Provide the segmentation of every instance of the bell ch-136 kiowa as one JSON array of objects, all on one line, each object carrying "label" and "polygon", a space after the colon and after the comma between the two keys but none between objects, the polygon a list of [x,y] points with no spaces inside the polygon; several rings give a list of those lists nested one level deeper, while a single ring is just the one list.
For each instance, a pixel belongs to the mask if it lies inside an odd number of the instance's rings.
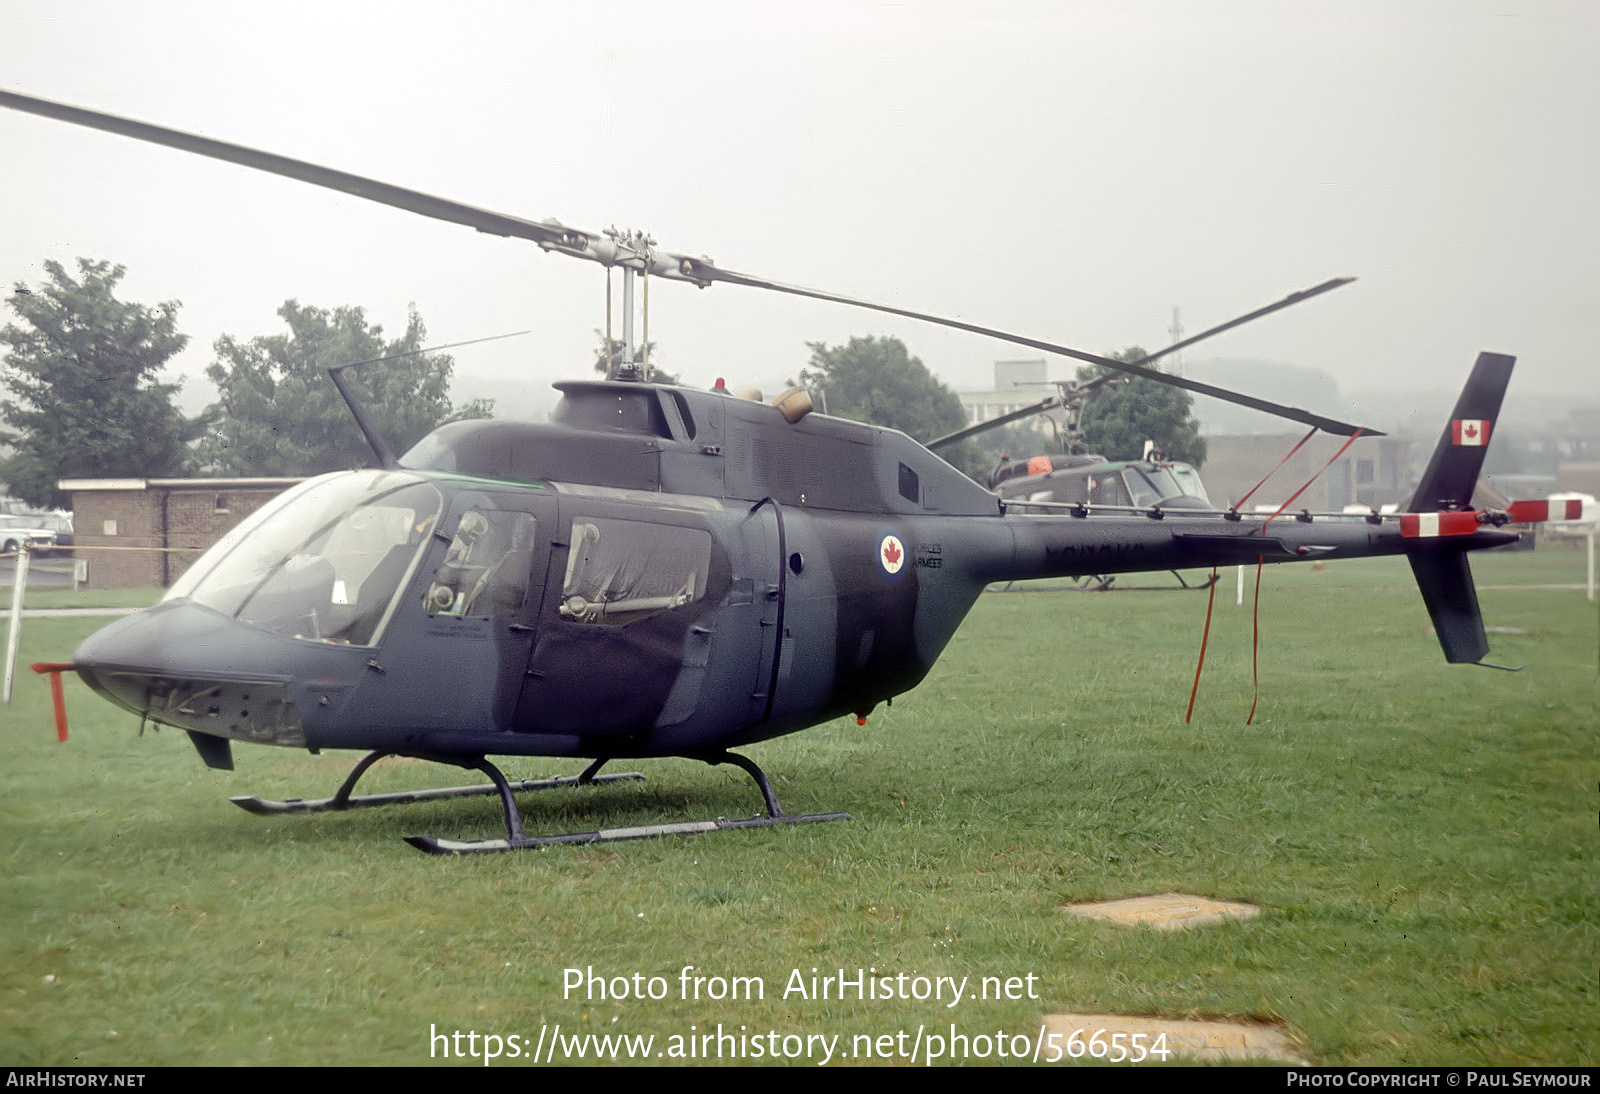
[{"label": "bell ch-136 kiowa", "polygon": [[[303,812],[484,793],[501,796],[507,837],[475,841],[411,837],[429,852],[488,851],[835,819],[845,814],[784,814],[762,769],[735,750],[843,716],[865,716],[923,679],[985,586],[996,581],[1392,554],[1409,558],[1448,661],[1480,663],[1488,650],[1466,552],[1514,541],[1504,524],[1543,517],[1527,505],[1506,512],[1472,510],[1470,501],[1513,358],[1482,353],[1406,513],[1359,518],[1302,512],[1278,518],[1184,506],[1071,504],[1021,513],[898,431],[816,414],[799,388],[770,404],[648,381],[648,369],[556,385],[563,395],[546,425],[490,420],[449,423],[397,456],[350,399],[379,466],[310,479],[259,510],[196,561],[154,607],[119,620],[85,640],[67,666],[105,698],[147,719],[186,730],[206,765],[230,769],[232,741],[367,753],[331,799],[237,802],[256,812]],[[1361,432],[1348,423],[1036,339],[781,283],[657,249],[647,237],[516,218],[248,148],[17,93],[0,91],[0,105],[268,171],[622,269],[626,291],[636,276],[774,290],[922,319],[1176,384],[1347,437]],[[596,774],[607,761],[677,756],[740,766],[759,784],[767,812],[753,817],[528,837],[514,792],[633,776]],[[353,796],[356,779],[382,756],[410,756],[483,772],[492,784],[387,795]],[[488,756],[575,757],[594,761],[576,778],[509,783]]]}]

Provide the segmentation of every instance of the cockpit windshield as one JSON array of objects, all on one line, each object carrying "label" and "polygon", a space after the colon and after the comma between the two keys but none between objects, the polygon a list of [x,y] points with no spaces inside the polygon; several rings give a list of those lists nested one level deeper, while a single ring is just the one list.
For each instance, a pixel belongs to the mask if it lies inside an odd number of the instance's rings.
[{"label": "cockpit windshield", "polygon": [[1172,474],[1166,468],[1129,466],[1123,476],[1134,505],[1139,506],[1150,506],[1183,493]]},{"label": "cockpit windshield", "polygon": [[1150,506],[1184,496],[1195,498],[1211,506],[1198,474],[1191,465],[1183,464],[1157,465],[1135,464],[1125,468],[1123,477],[1135,506]]},{"label": "cockpit windshield", "polygon": [[357,645],[375,644],[398,592],[413,569],[442,510],[442,495],[421,477],[389,471],[357,471],[324,476],[299,485],[234,529],[172,586],[165,600],[185,598],[270,632],[308,640]]},{"label": "cockpit windshield", "polygon": [[1208,507],[1213,504],[1207,493],[1199,475],[1194,467],[1185,463],[1174,463],[1170,469],[1172,474],[1180,486],[1183,494],[1203,501]]}]

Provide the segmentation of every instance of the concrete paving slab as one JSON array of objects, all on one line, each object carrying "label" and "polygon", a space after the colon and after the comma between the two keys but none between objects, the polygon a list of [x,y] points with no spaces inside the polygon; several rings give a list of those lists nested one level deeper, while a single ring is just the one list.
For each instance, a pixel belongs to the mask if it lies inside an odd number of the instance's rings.
[{"label": "concrete paving slab", "polygon": [[[1128,1062],[1135,1062],[1139,1046],[1146,1050],[1145,1062],[1181,1060],[1215,1061],[1261,1059],[1304,1065],[1310,1063],[1287,1030],[1267,1023],[1220,1020],[1198,1020],[1083,1013],[1045,1015],[1044,1022],[1053,1039],[1046,1044],[1058,1046],[1070,1058],[1082,1049],[1077,1058],[1116,1061],[1122,1045]],[[1173,1055],[1164,1057],[1151,1049],[1170,1051]],[[1136,1043],[1132,1035],[1141,1034]]]},{"label": "concrete paving slab", "polygon": [[1185,929],[1233,918],[1252,918],[1259,914],[1259,907],[1245,903],[1224,901],[1191,894],[1166,893],[1068,905],[1065,910],[1075,915],[1105,920],[1126,925],[1147,924],[1159,930]]}]

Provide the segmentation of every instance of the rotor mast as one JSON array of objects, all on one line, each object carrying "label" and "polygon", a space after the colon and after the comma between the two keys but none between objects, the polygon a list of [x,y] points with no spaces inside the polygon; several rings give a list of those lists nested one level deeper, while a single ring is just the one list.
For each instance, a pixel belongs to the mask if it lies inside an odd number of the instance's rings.
[{"label": "rotor mast", "polygon": [[[642,280],[644,344],[640,362],[642,379],[648,381],[650,377],[648,335],[648,278],[654,258],[654,238],[638,229],[621,230],[612,225],[602,233],[611,242],[612,250],[607,266],[615,265],[622,270],[622,330],[623,354],[620,366],[611,356],[609,333],[607,337],[608,368],[607,379],[615,379],[620,370],[633,368],[635,356],[634,321],[635,317],[634,280],[636,275]],[[609,332],[609,301],[608,297],[607,328]]]}]

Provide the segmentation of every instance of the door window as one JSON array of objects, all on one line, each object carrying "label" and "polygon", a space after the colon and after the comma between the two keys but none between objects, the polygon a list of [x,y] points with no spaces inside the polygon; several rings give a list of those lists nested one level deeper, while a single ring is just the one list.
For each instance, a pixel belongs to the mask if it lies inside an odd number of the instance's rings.
[{"label": "door window", "polygon": [[423,599],[429,614],[459,616],[483,616],[515,613],[522,608],[527,592],[536,536],[536,523],[533,515],[523,512],[471,509],[464,512],[443,562]]},{"label": "door window", "polygon": [[559,614],[565,619],[583,623],[615,626],[693,603],[705,594],[712,540],[704,529],[592,517],[574,519]]}]

